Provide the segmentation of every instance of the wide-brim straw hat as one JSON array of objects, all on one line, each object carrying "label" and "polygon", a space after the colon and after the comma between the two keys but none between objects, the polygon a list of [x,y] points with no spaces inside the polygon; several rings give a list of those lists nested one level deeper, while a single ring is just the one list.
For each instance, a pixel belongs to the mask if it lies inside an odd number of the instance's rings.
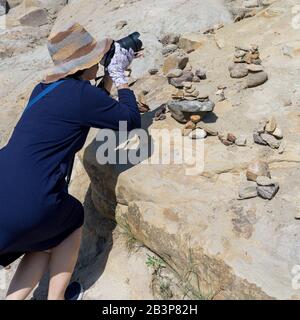
[{"label": "wide-brim straw hat", "polygon": [[101,41],[96,41],[86,29],[78,23],[75,23],[65,27],[65,29],[50,35],[48,39],[48,49],[54,65],[55,66],[47,71],[43,81],[45,83],[49,83],[54,82],[67,76],[75,73],[80,70],[88,69],[94,65],[98,64],[111,47],[113,40],[109,38],[106,38]]}]

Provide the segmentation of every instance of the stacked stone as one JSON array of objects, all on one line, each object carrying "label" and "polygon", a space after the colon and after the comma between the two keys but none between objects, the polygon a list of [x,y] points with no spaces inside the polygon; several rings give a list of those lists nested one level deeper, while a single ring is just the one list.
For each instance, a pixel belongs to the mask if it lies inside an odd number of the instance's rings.
[{"label": "stacked stone", "polygon": [[265,83],[268,79],[268,74],[264,70],[263,66],[261,65],[262,61],[260,57],[258,46],[254,45],[249,47],[237,46],[234,56],[233,63],[230,64],[228,69],[232,78],[236,78],[238,79],[242,78],[247,77],[246,88],[251,88],[256,87]]},{"label": "stacked stone", "polygon": [[269,167],[267,163],[262,161],[254,161],[249,165],[246,173],[247,181],[241,184],[239,191],[239,200],[253,198],[259,196],[264,199],[270,200],[274,198],[279,189],[279,184],[271,178]]},{"label": "stacked stone", "polygon": [[264,119],[259,122],[258,126],[254,129],[253,136],[254,142],[261,145],[267,145],[274,149],[279,149],[281,145],[281,141],[280,141],[283,137],[283,135],[282,130],[278,127],[276,119],[273,117],[269,118],[271,119]]}]

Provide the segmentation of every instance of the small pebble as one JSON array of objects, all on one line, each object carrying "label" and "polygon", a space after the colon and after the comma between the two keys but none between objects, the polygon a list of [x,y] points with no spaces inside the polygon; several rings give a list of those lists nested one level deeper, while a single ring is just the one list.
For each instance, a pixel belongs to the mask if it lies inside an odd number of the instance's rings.
[{"label": "small pebble", "polygon": [[189,89],[192,88],[192,82],[183,82],[184,89],[185,88]]},{"label": "small pebble", "polygon": [[213,125],[201,122],[197,124],[197,128],[203,129],[207,134],[212,136],[216,136],[218,135],[218,131],[213,127]]},{"label": "small pebble", "polygon": [[267,145],[267,143],[261,138],[260,134],[255,132],[253,135],[253,139],[255,143],[262,145]]},{"label": "small pebble", "polygon": [[235,135],[231,134],[233,133],[228,133],[227,138],[227,140],[233,143],[235,143],[236,139]]},{"label": "small pebble", "polygon": [[186,129],[190,129],[194,130],[196,128],[196,124],[192,121],[188,121],[185,126],[184,128]]},{"label": "small pebble", "polygon": [[238,199],[240,200],[247,199],[255,197],[257,197],[258,193],[257,192],[257,185],[255,182],[251,181],[246,181],[240,185],[239,191],[239,195]]},{"label": "small pebble", "polygon": [[267,119],[263,119],[259,121],[258,125],[255,129],[254,132],[259,133],[264,133],[265,131],[266,124],[268,120]]},{"label": "small pebble", "polygon": [[268,177],[264,176],[258,176],[256,180],[257,184],[263,186],[267,186],[274,185],[277,183],[274,180]]},{"label": "small pebble", "polygon": [[264,133],[266,134],[261,134],[261,138],[272,148],[274,149],[278,149],[280,146],[281,142],[276,139],[275,137],[270,134]]},{"label": "small pebble", "polygon": [[122,20],[118,22],[117,22],[116,26],[115,26],[117,30],[121,30],[123,28],[128,24],[127,21],[123,20]]},{"label": "small pebble", "polygon": [[263,198],[266,199],[270,200],[275,196],[279,189],[279,185],[277,184],[273,185],[267,186],[258,186],[257,189],[258,195]]},{"label": "small pebble", "polygon": [[184,128],[182,130],[182,136],[189,136],[189,134],[194,130],[190,129]]},{"label": "small pebble", "polygon": [[191,121],[196,124],[201,120],[201,116],[199,115],[192,115],[190,118]]},{"label": "small pebble", "polygon": [[219,133],[218,137],[221,142],[226,146],[229,146],[233,144],[233,142],[226,139],[224,135],[220,134]]},{"label": "small pebble", "polygon": [[273,133],[272,131],[272,135],[278,139],[282,139],[283,138],[283,134],[281,129],[277,127],[274,131]]},{"label": "small pebble", "polygon": [[163,114],[159,114],[161,115],[155,117],[155,121],[161,121],[166,119],[166,115],[162,113]]},{"label": "small pebble", "polygon": [[206,72],[206,70],[200,68],[195,71],[195,76],[199,78],[200,80],[204,80],[207,79]]},{"label": "small pebble", "polygon": [[183,75],[183,71],[180,69],[172,69],[167,75],[168,78],[177,78]]},{"label": "small pebble", "polygon": [[246,174],[247,179],[251,181],[255,181],[256,183],[256,179],[260,176],[266,176],[270,178],[272,178],[271,177],[268,164],[267,163],[262,161],[256,160],[249,164]]},{"label": "small pebble", "polygon": [[238,146],[245,146],[247,145],[247,141],[246,137],[242,136],[240,136],[235,140],[235,144]]},{"label": "small pebble", "polygon": [[192,131],[189,135],[190,138],[193,139],[204,139],[207,135],[207,134],[204,130],[200,129],[197,128],[196,130]]},{"label": "small pebble", "polygon": [[170,44],[166,46],[162,49],[162,54],[165,56],[170,54],[176,51],[178,47],[176,47],[178,46],[174,44]]},{"label": "small pebble", "polygon": [[272,118],[268,120],[265,127],[265,131],[267,131],[269,133],[273,133],[275,130],[277,126],[277,123],[275,118],[273,116]]},{"label": "small pebble", "polygon": [[186,87],[185,92],[191,94],[197,89],[194,87],[190,87],[192,88],[187,88]]},{"label": "small pebble", "polygon": [[158,69],[156,68],[152,68],[148,70],[148,72],[150,75],[154,75],[158,73]]},{"label": "small pebble", "polygon": [[254,64],[250,64],[246,66],[249,71],[252,72],[259,72],[263,71],[263,67],[260,65]]}]

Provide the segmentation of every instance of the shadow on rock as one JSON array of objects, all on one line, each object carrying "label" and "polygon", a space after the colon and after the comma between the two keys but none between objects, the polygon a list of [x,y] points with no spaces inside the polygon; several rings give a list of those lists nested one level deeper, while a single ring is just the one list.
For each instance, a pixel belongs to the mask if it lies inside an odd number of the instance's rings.
[{"label": "shadow on rock", "polygon": [[207,114],[202,120],[203,123],[209,124],[216,123],[218,118],[218,116],[213,112],[211,112]]},{"label": "shadow on rock", "polygon": [[[96,209],[109,219],[115,220],[115,211],[117,203],[116,194],[116,190],[118,183],[119,176],[124,172],[129,170],[143,161],[147,159],[152,155],[154,146],[151,135],[149,134],[148,129],[153,122],[156,110],[153,110],[142,115],[142,129],[134,130],[130,132],[124,131],[122,132],[109,130],[104,132],[100,129],[98,135],[85,150],[83,158],[83,164],[91,180],[91,197]],[[139,138],[139,140],[134,139],[136,134]]]},{"label": "shadow on rock", "polygon": [[[117,160],[115,164],[98,164],[96,155],[97,151],[106,141],[97,141],[97,136],[90,145],[86,148],[83,159],[85,168],[91,180],[91,183],[85,197],[84,205],[85,215],[85,223],[80,253],[73,279],[81,282],[86,291],[95,284],[104,272],[110,252],[113,246],[113,231],[116,226],[115,217],[115,213],[117,202],[115,191],[120,173],[121,174],[152,155],[153,143],[151,137],[147,131],[153,122],[156,110],[142,114],[142,128],[144,129],[146,140],[141,142],[138,149],[135,150],[139,156],[139,162],[137,163],[121,163],[122,157],[125,155],[115,151],[113,153]],[[117,146],[126,142],[127,137],[118,136],[118,132],[114,132],[116,138]],[[128,149],[124,154],[128,157]]]}]

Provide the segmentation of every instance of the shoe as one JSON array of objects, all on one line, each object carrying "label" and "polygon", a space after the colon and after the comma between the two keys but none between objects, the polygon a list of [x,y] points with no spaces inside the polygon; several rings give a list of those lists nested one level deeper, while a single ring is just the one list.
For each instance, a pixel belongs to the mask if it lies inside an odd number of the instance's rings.
[{"label": "shoe", "polygon": [[71,283],[70,283],[65,292],[65,300],[82,300],[84,292],[82,285],[79,282],[75,281]]}]

